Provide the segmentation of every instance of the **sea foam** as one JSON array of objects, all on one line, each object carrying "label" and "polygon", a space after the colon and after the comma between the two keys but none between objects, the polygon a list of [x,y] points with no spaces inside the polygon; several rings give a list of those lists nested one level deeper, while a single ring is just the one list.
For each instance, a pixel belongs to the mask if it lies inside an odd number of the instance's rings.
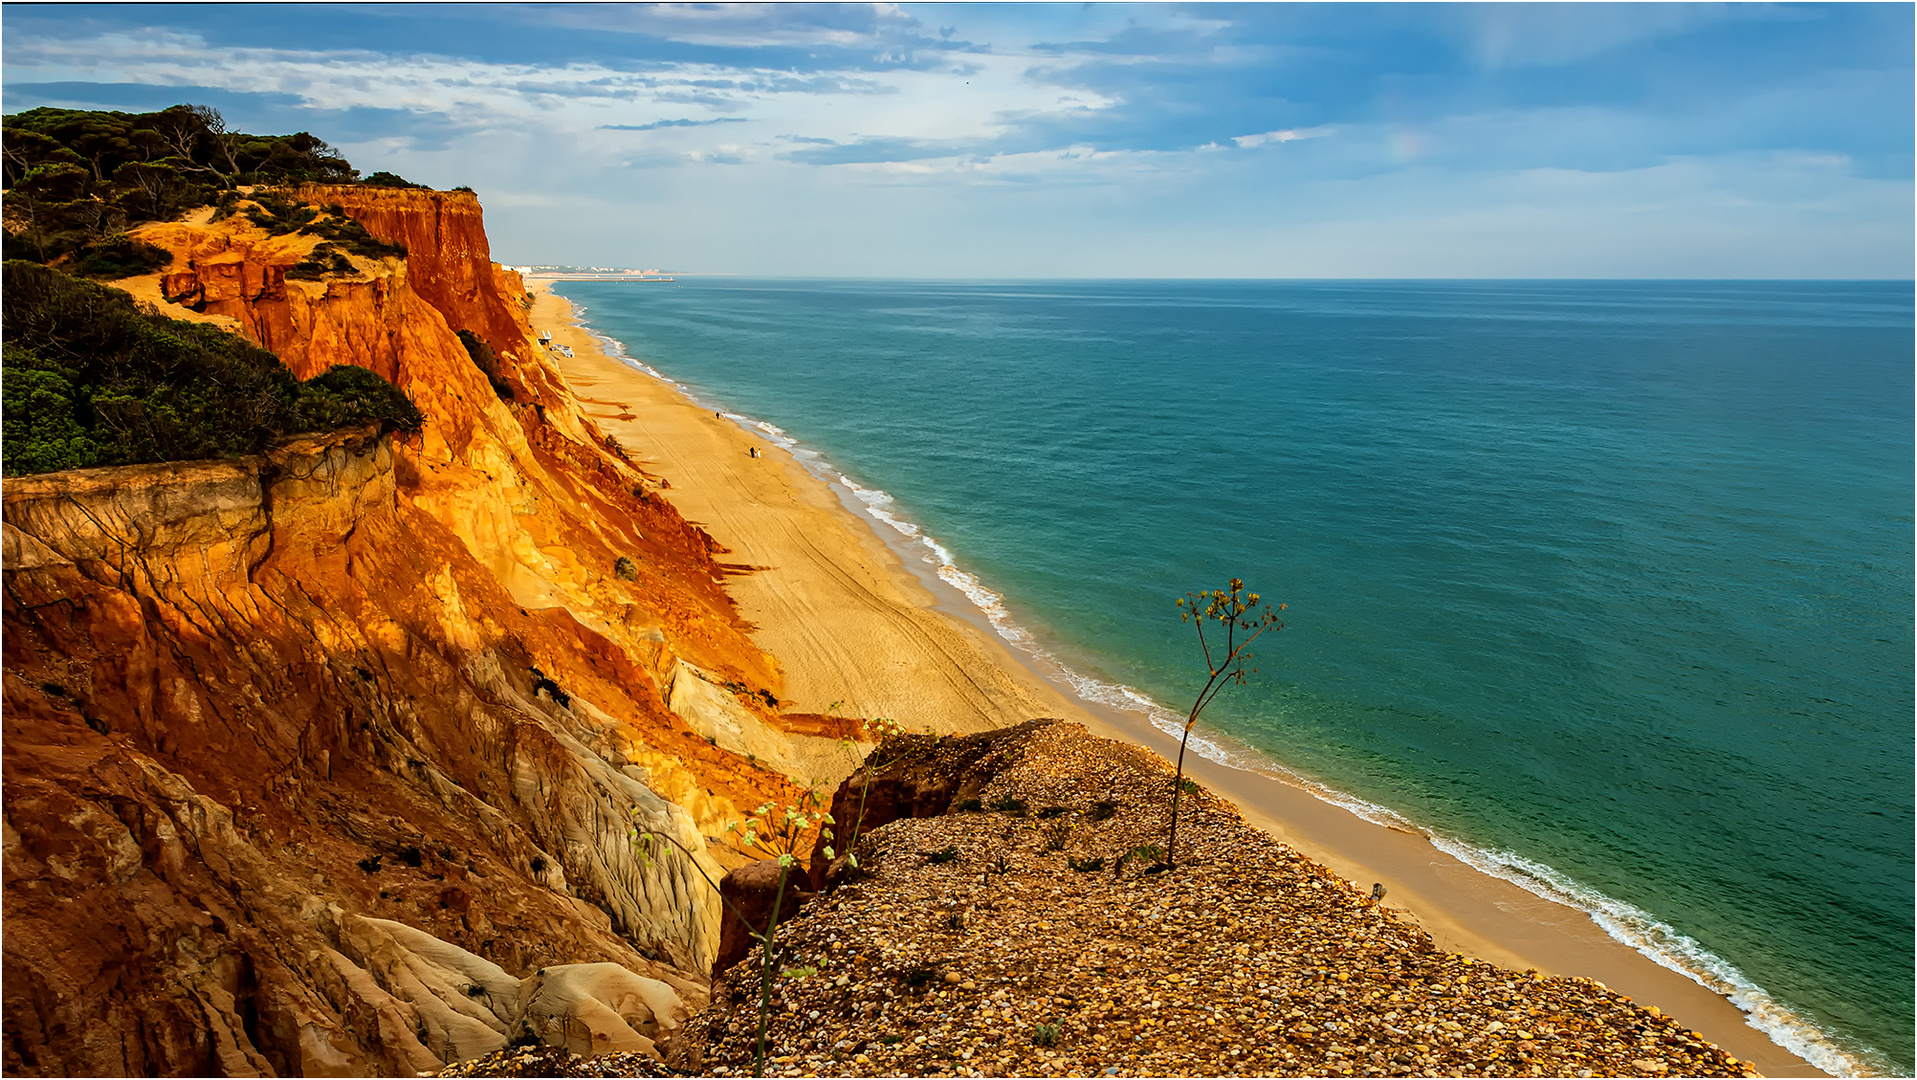
[{"label": "sea foam", "polygon": [[[1888,1075],[1888,1064],[1872,1052],[1847,1050],[1829,1031],[1783,1004],[1727,961],[1648,912],[1582,884],[1544,864],[1511,852],[1486,848],[1428,828],[1387,807],[1336,789],[1290,768],[1267,753],[1208,731],[1201,723],[1192,732],[1188,745],[1207,759],[1234,769],[1277,776],[1367,821],[1422,835],[1435,847],[1486,874],[1511,883],[1539,897],[1580,910],[1612,938],[1727,999],[1746,1014],[1747,1024],[1828,1074],[1840,1077]],[[704,398],[701,393],[627,353],[622,344],[584,323],[585,306],[568,298],[575,322],[611,357],[669,385],[701,407],[768,438],[871,519],[886,526],[896,540],[879,533],[894,549],[923,561],[937,577],[962,594],[1005,642],[1025,655],[1030,667],[1066,686],[1083,701],[1140,715],[1174,738],[1181,733],[1187,718],[1130,686],[1083,675],[1060,661],[1031,631],[1014,620],[1004,598],[958,564],[950,551],[902,512],[889,492],[859,484],[779,426],[727,409]]]}]

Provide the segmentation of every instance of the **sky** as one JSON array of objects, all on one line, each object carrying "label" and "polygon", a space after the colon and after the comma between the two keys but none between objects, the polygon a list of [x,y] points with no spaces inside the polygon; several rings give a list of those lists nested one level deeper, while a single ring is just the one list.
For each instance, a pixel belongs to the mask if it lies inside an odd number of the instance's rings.
[{"label": "sky", "polygon": [[1912,278],[1913,268],[1913,6],[1909,4],[1504,4],[1484,4],[70,5],[7,4],[0,11],[0,107],[8,114],[41,105],[144,111],[182,102],[217,106],[236,130],[279,134],[305,129],[336,145],[363,173],[384,169],[433,186],[477,189],[497,260],[767,276],[958,278],[1202,277]]}]

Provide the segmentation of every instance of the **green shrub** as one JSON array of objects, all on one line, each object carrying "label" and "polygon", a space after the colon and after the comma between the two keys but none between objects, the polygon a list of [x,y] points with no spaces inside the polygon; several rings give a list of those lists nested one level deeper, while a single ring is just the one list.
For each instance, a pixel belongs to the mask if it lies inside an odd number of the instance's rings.
[{"label": "green shrub", "polygon": [[515,398],[511,385],[505,380],[495,350],[470,330],[460,329],[456,333],[474,364],[486,376],[496,395],[501,401],[511,401]]},{"label": "green shrub", "polygon": [[232,193],[223,196],[215,218],[240,208],[251,223],[272,235],[300,234],[318,236],[327,242],[342,245],[352,254],[372,258],[405,257],[408,251],[403,244],[388,244],[373,237],[360,223],[349,218],[339,204],[334,203],[322,208],[299,201],[287,193],[274,190],[257,190],[249,196],[237,196]]},{"label": "green shrub", "polygon": [[357,267],[329,242],[321,242],[302,261],[287,269],[284,276],[292,280],[319,280],[328,275],[345,275],[357,273]]},{"label": "green shrub", "polygon": [[[0,165],[9,206],[8,230],[17,240],[5,255],[49,262],[98,242],[138,222],[175,219],[185,210],[219,199],[228,200],[214,220],[231,213],[240,183],[350,182],[357,174],[348,162],[323,141],[303,131],[289,136],[262,136],[229,131],[217,110],[203,106],[177,105],[151,114],[41,107],[0,118],[6,150]],[[109,264],[97,277],[119,268]]]},{"label": "green shrub", "polygon": [[1128,863],[1144,861],[1148,864],[1142,872],[1147,874],[1161,871],[1170,868],[1164,860],[1165,850],[1156,845],[1139,845],[1120,855],[1113,866],[1114,874],[1121,874]]},{"label": "green shrub", "polygon": [[408,181],[396,174],[386,171],[377,171],[358,182],[366,186],[430,190],[427,186]]},{"label": "green shrub", "polygon": [[303,384],[294,410],[296,430],[305,431],[337,430],[376,421],[386,430],[418,431],[424,422],[424,416],[403,393],[376,373],[355,365],[336,365]]},{"label": "green shrub", "polygon": [[66,270],[79,276],[105,280],[114,280],[151,273],[169,266],[173,258],[171,252],[120,233],[88,244],[78,251],[73,261],[65,265]]},{"label": "green shrub", "polygon": [[1072,829],[1071,822],[1059,820],[1049,822],[1039,829],[1045,851],[1062,851],[1067,847]]},{"label": "green shrub", "polygon": [[290,197],[274,191],[256,191],[251,195],[252,205],[245,207],[244,212],[249,221],[271,235],[284,235],[302,231],[319,217],[320,211],[317,207],[297,202]]},{"label": "green shrub", "polygon": [[0,369],[5,373],[0,382],[0,393],[4,398],[0,436],[5,446],[5,474],[18,475],[99,465],[108,461],[107,450],[94,437],[91,427],[81,421],[87,404],[74,385],[81,381],[74,369],[48,361],[10,341],[0,353]]},{"label": "green shrub", "polygon": [[0,270],[0,316],[8,334],[0,361],[0,439],[5,439],[5,474],[19,475],[71,468],[213,458],[259,452],[278,438],[298,432],[335,430],[377,421],[388,429],[417,430],[424,418],[403,394],[369,370],[339,366],[302,385],[274,354],[215,326],[174,320],[136,307],[125,293],[73,278],[47,267],[15,261]]},{"label": "green shrub", "polygon": [[389,244],[374,238],[360,223],[349,218],[337,203],[326,206],[324,216],[316,216],[297,230],[304,235],[317,235],[328,241],[344,245],[351,254],[372,258],[404,258],[408,253],[405,245],[396,243]]}]

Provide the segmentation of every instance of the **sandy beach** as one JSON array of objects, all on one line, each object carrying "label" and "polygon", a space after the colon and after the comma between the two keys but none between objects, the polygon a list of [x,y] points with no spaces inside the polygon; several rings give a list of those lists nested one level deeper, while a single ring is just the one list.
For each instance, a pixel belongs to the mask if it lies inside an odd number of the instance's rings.
[{"label": "sandy beach", "polygon": [[[673,504],[730,550],[721,561],[754,569],[728,579],[728,589],[762,645],[782,666],[787,712],[893,717],[914,730],[967,733],[1047,715],[1080,722],[1096,733],[1176,755],[1176,743],[1140,715],[1086,703],[1026,664],[989,630],[981,615],[919,560],[901,557],[837,492],[773,442],[694,403],[668,383],[606,356],[544,282],[534,284],[533,324],[574,355],[552,355],[584,409],[649,471],[668,480]],[[1511,968],[1594,978],[1644,1004],[1658,1007],[1770,1076],[1824,1075],[1753,1028],[1727,1000],[1608,937],[1582,912],[1535,896],[1441,852],[1422,836],[1372,824],[1280,778],[1221,766],[1193,755],[1186,767],[1202,784],[1237,804],[1254,824],[1351,880],[1388,886],[1388,904],[1425,927],[1442,947]]]}]

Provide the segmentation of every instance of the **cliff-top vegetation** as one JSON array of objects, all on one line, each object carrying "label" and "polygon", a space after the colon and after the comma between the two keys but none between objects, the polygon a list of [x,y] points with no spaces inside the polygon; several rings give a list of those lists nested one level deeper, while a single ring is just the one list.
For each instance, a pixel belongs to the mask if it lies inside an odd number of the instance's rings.
[{"label": "cliff-top vegetation", "polygon": [[110,277],[146,272],[164,265],[164,253],[124,238],[125,229],[142,222],[169,220],[246,185],[282,186],[301,183],[363,183],[386,187],[420,187],[384,171],[360,180],[358,171],[334,148],[308,132],[261,136],[229,130],[218,110],[203,106],[177,105],[152,113],[74,110],[43,107],[0,118],[0,173],[5,189],[5,257],[47,263],[70,259],[67,269],[87,276]]},{"label": "cliff-top vegetation", "polygon": [[27,262],[9,260],[0,271],[0,313],[8,332],[0,357],[0,438],[4,438],[4,474],[11,476],[71,468],[210,458],[258,452],[280,437],[301,432],[340,430],[376,422],[389,430],[417,430],[424,418],[404,394],[370,370],[341,364],[301,384],[275,354],[214,326],[177,320],[138,307],[127,294]]}]

